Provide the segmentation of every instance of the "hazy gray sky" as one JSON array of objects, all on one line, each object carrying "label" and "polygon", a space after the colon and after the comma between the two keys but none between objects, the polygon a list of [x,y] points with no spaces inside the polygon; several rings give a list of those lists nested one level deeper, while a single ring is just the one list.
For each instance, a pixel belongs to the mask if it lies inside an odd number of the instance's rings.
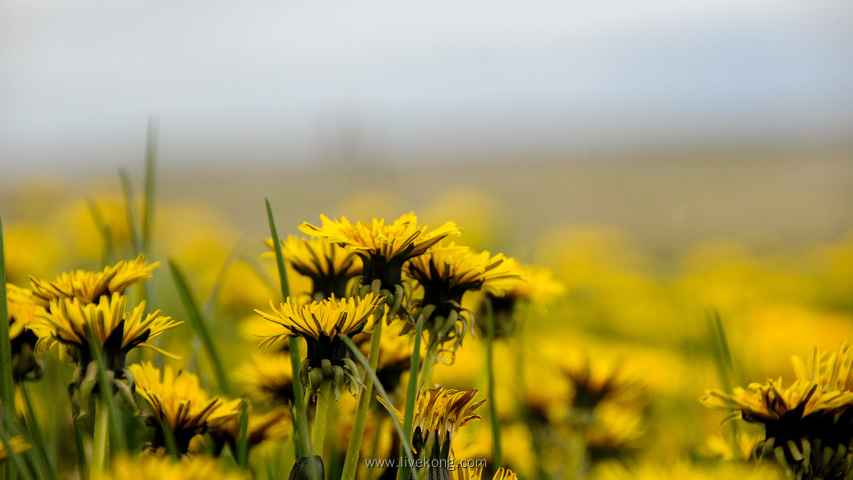
[{"label": "hazy gray sky", "polygon": [[421,2],[151,1],[140,2],[95,0],[83,2],[8,0],[0,3],[0,160],[6,172],[125,164],[142,158],[148,115],[154,112],[160,120],[161,154],[166,161],[303,162],[348,151],[393,161],[431,156],[451,160],[472,154],[669,145],[790,141],[818,145],[853,135],[853,10],[849,1],[727,0],[709,2],[649,1],[474,2],[440,1]]}]

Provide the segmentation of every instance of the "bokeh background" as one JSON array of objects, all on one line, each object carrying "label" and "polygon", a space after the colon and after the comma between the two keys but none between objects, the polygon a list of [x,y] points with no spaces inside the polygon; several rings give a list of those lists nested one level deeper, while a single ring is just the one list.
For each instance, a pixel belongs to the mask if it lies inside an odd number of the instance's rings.
[{"label": "bokeh background", "polygon": [[[528,315],[533,368],[548,369],[566,349],[609,360],[622,359],[647,386],[654,401],[641,429],[643,449],[695,453],[719,427],[720,416],[704,411],[697,401],[704,389],[719,387],[708,321],[709,308],[719,312],[728,332],[738,383],[790,374],[789,356],[853,339],[853,9],[846,2],[726,1],[701,4],[659,0],[643,2],[431,2],[427,4],[246,2],[36,2],[12,0],[0,5],[0,210],[3,219],[10,281],[25,284],[29,276],[50,277],[70,268],[100,268],[105,257],[104,225],[120,250],[129,251],[130,236],[118,169],[126,168],[139,204],[146,153],[157,157],[154,259],[175,258],[186,268],[201,297],[231,315],[263,306],[273,293],[271,264],[258,264],[267,230],[263,199],[270,198],[282,235],[295,234],[302,221],[318,222],[320,214],[357,220],[414,212],[430,226],[452,219],[465,230],[461,242],[550,268],[568,289],[561,299]],[[469,385],[476,375],[476,343],[461,354],[458,369],[436,372],[448,384]],[[161,291],[170,289],[165,272],[154,275]]]}]

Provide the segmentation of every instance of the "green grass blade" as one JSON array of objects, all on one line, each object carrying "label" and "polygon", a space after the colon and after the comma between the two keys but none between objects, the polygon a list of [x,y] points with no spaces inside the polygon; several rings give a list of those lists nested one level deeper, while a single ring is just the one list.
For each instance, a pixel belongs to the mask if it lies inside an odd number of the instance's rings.
[{"label": "green grass blade", "polygon": [[[418,393],[418,384],[421,344],[423,332],[423,315],[421,315],[416,323],[416,327],[414,339],[414,346],[411,358],[409,380],[407,388],[406,403],[404,409],[404,421],[401,439],[401,443],[411,442],[413,432],[414,408]],[[401,480],[405,480],[405,469],[399,468],[396,479]]]},{"label": "green grass blade", "polygon": [[155,191],[156,169],[158,146],[158,124],[155,118],[149,118],[147,135],[145,171],[143,204],[141,224],[141,252],[146,254],[149,252],[155,200]]},{"label": "green grass blade", "polygon": [[[109,445],[117,447],[116,450],[121,451],[126,450],[126,446],[123,426],[118,417],[118,413],[113,398],[113,386],[106,373],[102,355],[101,346],[96,340],[90,326],[88,323],[85,327],[89,342],[91,352],[98,368],[98,382],[100,387],[99,396],[103,403],[107,408],[109,416],[109,430],[111,441]],[[102,406],[99,402],[98,407]]]},{"label": "green grass blade", "polygon": [[350,339],[344,335],[339,334],[338,338],[342,340],[347,346],[355,357],[362,365],[372,380],[377,391],[385,403],[400,438],[402,447],[409,461],[409,465],[414,478],[418,478],[417,472],[415,468],[415,458],[410,443],[412,438],[406,436],[402,426],[399,421],[396,414],[393,410],[393,404],[384,388],[376,375],[375,371],[371,369],[368,361],[360,351]]},{"label": "green grass blade", "polygon": [[[5,425],[10,431],[14,430],[15,409],[14,402],[14,387],[12,375],[11,346],[9,329],[6,284],[5,261],[3,242],[2,220],[0,218],[0,378],[0,403],[2,403],[2,424],[0,424],[0,431]],[[6,479],[12,479],[14,474],[11,468],[11,464],[7,464],[6,471]]]},{"label": "green grass blade", "polygon": [[88,208],[93,219],[104,240],[104,246],[103,263],[106,264],[110,263],[114,253],[115,247],[111,231],[100,209],[95,202],[96,201],[90,199],[88,202]]},{"label": "green grass blade", "polygon": [[240,409],[239,424],[239,429],[236,448],[237,448],[236,457],[237,464],[244,469],[248,468],[249,444],[248,423],[249,425],[248,404],[245,400],[241,404]]},{"label": "green grass blade", "polygon": [[268,199],[265,199],[266,210],[267,214],[270,232],[272,236],[277,268],[278,268],[281,292],[282,297],[282,301],[286,300],[290,295],[289,287],[285,263],[281,247],[280,238],[276,226],[270,204]]},{"label": "green grass blade", "polygon": [[230,391],[227,376],[222,364],[208,327],[207,323],[202,316],[196,302],[195,302],[183,275],[173,259],[168,260],[171,273],[177,288],[180,299],[183,304],[192,327],[199,336],[210,359],[213,365],[221,391],[227,395]]},{"label": "green grass blade", "polygon": [[89,474],[88,462],[85,447],[85,439],[83,420],[79,418],[72,418],[74,428],[76,445],[78,475],[83,480],[89,480],[88,472]]},{"label": "green grass blade", "polygon": [[[368,377],[358,399],[358,403],[348,444],[341,477],[342,480],[354,480],[357,468],[369,405],[372,399],[373,383],[372,379]],[[372,334],[368,358],[369,368],[375,371],[378,362],[381,340],[382,328],[384,321],[381,314],[375,318],[374,329]]]},{"label": "green grass blade", "polygon": [[[25,479],[33,480],[33,477],[28,469],[24,469],[24,463],[21,455],[14,451],[11,446],[10,438],[8,437],[4,428],[0,428],[0,440],[8,454],[11,461],[7,466],[7,479],[13,478],[15,473],[22,473]],[[12,466],[14,470],[10,468]]]},{"label": "green grass blade", "polygon": [[21,382],[19,386],[24,400],[27,414],[25,420],[29,433],[31,439],[42,466],[41,471],[46,480],[52,480],[56,478],[55,470],[46,451],[44,437],[41,432],[40,426],[34,413],[28,389],[25,382]]},{"label": "green grass blade", "polygon": [[[294,434],[294,439],[297,459],[311,454],[312,448],[308,430],[308,425],[304,400],[304,390],[298,378],[294,378],[293,386],[296,427]],[[285,261],[283,255],[276,225],[269,201],[265,197],[265,204],[269,227],[273,242],[273,248],[276,259],[282,301],[288,298],[290,294]],[[289,349],[293,372],[299,372],[301,357],[298,339],[292,336],[289,341]]]},{"label": "green grass blade", "polygon": [[502,467],[502,453],[499,424],[496,403],[496,383],[494,371],[494,339],[495,335],[494,316],[493,306],[491,300],[487,298],[485,302],[486,306],[487,342],[487,353],[488,389],[488,399],[493,438],[493,443],[492,464],[496,467]]},{"label": "green grass blade", "polygon": [[172,457],[179,460],[182,456],[177,447],[177,443],[174,436],[174,431],[166,418],[160,418],[158,422],[161,428],[167,453]]},{"label": "green grass blade", "polygon": [[134,256],[141,254],[141,245],[133,212],[133,206],[134,204],[132,186],[127,170],[123,169],[119,169],[119,174],[125,201],[125,210],[127,222],[130,234]]},{"label": "green grass blade", "polygon": [[14,400],[14,388],[12,372],[11,345],[9,328],[6,284],[5,261],[3,239],[2,220],[0,220],[0,288],[0,323],[0,378],[0,401],[3,407],[3,422],[11,432],[14,428],[15,411]]},{"label": "green grass blade", "polygon": [[[713,308],[708,311],[708,320],[711,333],[711,341],[714,354],[714,358],[722,388],[726,392],[732,392],[734,387],[734,364],[732,359],[731,352],[723,324],[719,312]],[[731,431],[731,439],[735,453],[740,449],[737,438],[738,434],[738,427],[737,422],[727,422]]]}]

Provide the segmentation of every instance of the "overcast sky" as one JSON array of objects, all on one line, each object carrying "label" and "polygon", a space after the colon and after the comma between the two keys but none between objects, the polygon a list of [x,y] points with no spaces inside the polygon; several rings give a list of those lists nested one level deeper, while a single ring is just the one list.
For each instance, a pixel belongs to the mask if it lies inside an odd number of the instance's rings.
[{"label": "overcast sky", "polygon": [[850,138],[853,133],[853,9],[847,1],[732,0],[689,2],[671,0],[523,2],[318,2],[189,0],[179,1],[67,1],[5,0],[0,4],[0,161],[6,173],[125,164],[142,158],[147,120],[152,113],[159,117],[161,157],[175,161],[307,162],[321,157],[350,154],[398,162],[429,157],[452,160],[470,155],[659,146],[791,142],[817,146]]}]

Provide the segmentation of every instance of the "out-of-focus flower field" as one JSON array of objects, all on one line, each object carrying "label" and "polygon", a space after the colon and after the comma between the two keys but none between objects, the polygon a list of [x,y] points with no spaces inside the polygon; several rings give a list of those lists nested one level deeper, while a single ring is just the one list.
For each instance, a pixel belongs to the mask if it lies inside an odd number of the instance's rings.
[{"label": "out-of-focus flower field", "polygon": [[[84,192],[63,196],[20,188],[5,199],[11,213],[2,218],[9,338],[4,380],[14,390],[15,402],[3,395],[3,443],[0,454],[7,478],[256,478],[313,478],[311,453],[320,454],[324,478],[388,479],[417,474],[426,479],[501,478],[539,479],[846,478],[852,466],[853,371],[846,345],[853,337],[853,234],[826,241],[773,246],[738,237],[701,239],[666,254],[650,250],[619,227],[573,223],[520,233],[502,215],[502,195],[477,187],[423,201],[416,211],[377,190],[358,191],[330,211],[319,210],[295,223],[283,223],[290,205],[271,196],[270,210],[281,242],[273,242],[262,202],[252,214],[265,234],[248,236],[217,207],[186,199],[160,198],[139,179],[126,178]],[[431,466],[416,471],[373,462],[406,459],[405,446]],[[365,366],[338,334],[357,345],[388,396],[382,400]],[[276,248],[281,246],[290,298],[284,305]],[[416,356],[420,379],[408,375]]]}]

